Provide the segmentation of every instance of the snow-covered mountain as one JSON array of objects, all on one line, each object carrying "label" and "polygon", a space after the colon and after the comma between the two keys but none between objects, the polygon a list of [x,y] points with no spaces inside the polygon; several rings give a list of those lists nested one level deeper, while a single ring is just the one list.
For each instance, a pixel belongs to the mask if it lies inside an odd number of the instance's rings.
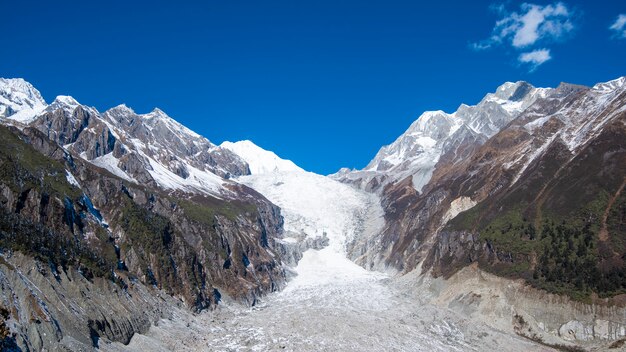
[{"label": "snow-covered mountain", "polygon": [[22,79],[8,79],[0,78],[0,118],[9,118],[24,123],[28,123],[45,109],[47,105],[38,90],[34,88],[31,84]]},{"label": "snow-covered mountain", "polygon": [[[31,85],[19,79],[2,79],[0,83],[1,92],[0,147],[0,231],[0,307],[9,307],[16,323],[11,329],[23,350],[61,349],[72,350],[91,350],[101,341],[120,341],[126,344],[134,334],[146,330],[154,320],[164,316],[176,305],[195,312],[215,306],[223,299],[253,305],[258,298],[284,286],[286,277],[279,240],[282,236],[283,220],[277,207],[256,191],[229,178],[250,173],[247,163],[229,150],[215,145],[157,109],[147,114],[138,114],[126,106],[119,106],[102,113],[94,108],[83,105],[70,96],[58,96],[49,106]],[[45,269],[37,271],[42,278],[25,279],[17,268],[6,263],[7,256],[33,263],[45,263]],[[0,322],[2,330],[6,326],[4,312]],[[51,338],[35,339],[31,336],[47,336]]]},{"label": "snow-covered mountain", "polygon": [[259,147],[249,140],[234,142],[224,141],[220,146],[231,151],[248,163],[250,169],[250,173],[254,175],[277,172],[294,171],[304,171],[291,161],[280,158],[274,152],[268,151]]},{"label": "snow-covered mountain", "polygon": [[410,177],[416,190],[421,192],[423,186],[429,182],[435,166],[443,154],[454,151],[459,159],[465,155],[463,148],[469,144],[482,144],[539,98],[545,97],[551,89],[536,88],[525,82],[514,83],[508,82],[499,87],[496,92],[487,94],[477,105],[471,106],[463,104],[453,113],[446,113],[442,111],[429,111],[424,113],[400,136],[392,144],[382,147],[372,161],[362,170],[354,170],[342,169],[331,177],[342,181],[355,184],[364,189],[379,191],[386,185]]}]

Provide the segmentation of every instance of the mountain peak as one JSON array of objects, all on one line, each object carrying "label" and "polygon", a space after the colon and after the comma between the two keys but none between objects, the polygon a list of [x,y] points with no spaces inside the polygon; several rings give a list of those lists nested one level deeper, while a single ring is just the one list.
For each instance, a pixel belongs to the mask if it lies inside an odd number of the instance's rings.
[{"label": "mountain peak", "polygon": [[584,90],[586,90],[591,89],[588,87],[583,85],[579,85],[565,82],[561,82],[557,88],[556,87],[555,92],[553,95],[555,98],[569,95],[570,94]]},{"label": "mountain peak", "polygon": [[46,111],[53,111],[59,109],[61,109],[71,114],[77,107],[81,106],[85,109],[94,112],[96,108],[86,107],[84,106],[71,96],[59,95],[55,99],[50,105],[46,107]]},{"label": "mountain peak", "polygon": [[45,101],[38,90],[31,84],[22,78],[0,78],[0,94],[4,95],[5,92],[11,93],[20,93],[24,95],[29,99],[39,102],[43,105],[45,105]]},{"label": "mountain peak", "polygon": [[519,81],[515,82],[507,82],[498,87],[496,91],[493,95],[498,98],[504,100],[518,101],[524,98],[534,87],[527,82],[523,81]]},{"label": "mountain peak", "polygon": [[593,89],[600,92],[604,93],[621,88],[623,88],[626,84],[626,76],[622,76],[622,77],[609,81],[603,83],[599,83],[593,86],[592,90]]},{"label": "mountain peak", "polygon": [[109,110],[109,111],[113,111],[128,112],[134,113],[134,110],[126,105],[127,104],[122,103],[110,109]]},{"label": "mountain peak", "polygon": [[39,91],[28,82],[21,78],[5,79],[7,78],[0,78],[0,118],[7,118],[24,123],[28,123],[39,113],[45,109],[47,105]]},{"label": "mountain peak", "polygon": [[60,95],[55,98],[55,99],[51,105],[57,104],[62,105],[64,105],[70,107],[75,107],[79,105],[80,105],[73,97],[64,95]]},{"label": "mountain peak", "polygon": [[150,118],[154,117],[167,118],[171,118],[165,112],[157,107],[155,107],[150,113],[143,115],[146,117]]},{"label": "mountain peak", "polygon": [[[543,88],[536,88],[524,80],[515,82],[507,82],[498,87],[494,93],[488,93],[478,104],[471,106],[462,103],[455,113],[447,113],[441,110],[427,111],[420,115],[401,136],[389,145],[382,147],[376,155],[365,168],[363,176],[364,184],[374,184],[381,189],[386,183],[412,177],[415,189],[421,192],[421,188],[429,181],[435,166],[441,156],[449,150],[465,141],[472,143],[488,139],[533,103],[536,99],[545,95],[547,90]],[[360,170],[349,175],[345,172],[334,174],[338,178],[353,179],[360,176]],[[378,175],[382,178],[374,180]]]},{"label": "mountain peak", "polygon": [[294,171],[303,172],[304,170],[291,161],[278,157],[274,152],[266,150],[258,146],[249,140],[244,140],[235,143],[227,141],[223,142],[220,147],[227,149],[238,155],[242,159],[249,165],[250,171],[252,175],[278,172],[287,172]]}]

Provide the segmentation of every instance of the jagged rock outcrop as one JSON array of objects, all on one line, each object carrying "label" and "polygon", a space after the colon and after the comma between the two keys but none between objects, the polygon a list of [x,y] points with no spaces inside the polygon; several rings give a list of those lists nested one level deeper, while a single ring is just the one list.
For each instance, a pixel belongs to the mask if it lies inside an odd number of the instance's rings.
[{"label": "jagged rock outcrop", "polygon": [[174,120],[158,108],[147,114],[138,114],[124,105],[120,105],[105,112],[102,116],[103,120],[107,121],[125,141],[125,145],[130,149],[145,155],[159,162],[184,179],[190,176],[187,167],[191,166],[201,170],[205,169],[224,178],[249,174],[249,169],[246,163],[228,150],[216,146],[203,137],[188,129]]}]

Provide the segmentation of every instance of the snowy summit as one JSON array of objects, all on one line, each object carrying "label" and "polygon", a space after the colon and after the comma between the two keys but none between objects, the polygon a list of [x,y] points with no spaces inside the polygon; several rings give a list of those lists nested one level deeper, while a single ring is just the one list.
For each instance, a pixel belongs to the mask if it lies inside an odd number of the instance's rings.
[{"label": "snowy summit", "polygon": [[277,172],[287,172],[292,171],[303,172],[304,170],[291,161],[278,157],[274,152],[265,150],[248,140],[244,140],[233,143],[228,141],[223,142],[220,146],[233,152],[243,159],[249,166],[251,174],[256,175]]}]

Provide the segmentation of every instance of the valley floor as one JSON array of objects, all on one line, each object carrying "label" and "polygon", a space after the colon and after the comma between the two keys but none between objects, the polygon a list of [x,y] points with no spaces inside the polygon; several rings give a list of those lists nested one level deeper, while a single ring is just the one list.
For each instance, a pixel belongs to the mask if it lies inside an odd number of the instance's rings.
[{"label": "valley floor", "polygon": [[135,335],[128,347],[117,343],[100,347],[105,350],[163,351],[170,350],[243,351],[486,351],[546,351],[550,349],[459,316],[453,312],[428,304],[421,303],[414,292],[406,292],[396,280],[380,273],[367,271],[349,261],[343,256],[327,248],[320,251],[308,250],[296,269],[299,275],[289,283],[285,290],[266,297],[259,305],[249,308],[233,303],[222,306],[215,311],[194,315],[180,311],[171,319],[162,319],[144,335]]}]

